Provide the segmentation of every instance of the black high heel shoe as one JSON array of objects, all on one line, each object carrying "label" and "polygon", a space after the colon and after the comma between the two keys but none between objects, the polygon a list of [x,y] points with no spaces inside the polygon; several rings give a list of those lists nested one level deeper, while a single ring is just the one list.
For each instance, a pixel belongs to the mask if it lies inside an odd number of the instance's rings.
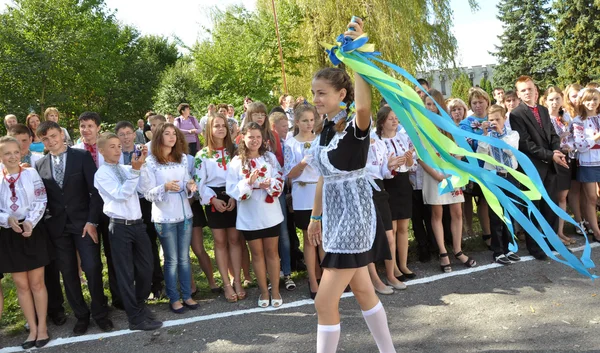
[{"label": "black high heel shoe", "polygon": [[[443,273],[448,273],[452,272],[451,264],[450,263],[446,265],[441,265],[440,263],[440,268]],[[439,258],[440,260],[445,257],[446,257],[447,259],[448,255],[447,253],[442,253],[444,254],[439,254]]]},{"label": "black high heel shoe", "polygon": [[[467,256],[467,259],[463,264],[466,267],[471,268],[477,266],[477,262],[473,259]],[[455,258],[460,260],[459,257],[464,255],[465,257],[466,255],[461,251],[455,254],[454,253]]]},{"label": "black high heel shoe", "polygon": [[415,279],[417,276],[414,272],[410,273],[406,273],[401,270],[400,270],[406,279],[407,280]]}]

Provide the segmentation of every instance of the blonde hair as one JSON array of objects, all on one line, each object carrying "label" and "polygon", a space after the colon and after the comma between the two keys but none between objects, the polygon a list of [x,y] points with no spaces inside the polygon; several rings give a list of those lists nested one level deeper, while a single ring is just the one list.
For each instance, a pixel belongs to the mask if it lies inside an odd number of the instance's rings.
[{"label": "blonde hair", "polygon": [[282,120],[286,120],[287,122],[287,116],[283,113],[275,111],[276,112],[271,113],[269,117],[269,122],[272,126],[273,125],[277,123]]},{"label": "blonde hair", "polygon": [[[583,103],[592,99],[596,96],[600,100],[600,92],[597,88],[593,88],[587,89],[587,88],[580,91],[580,95],[582,95],[578,98],[577,105],[577,110],[582,120],[584,120],[588,117],[587,115],[587,111]],[[600,104],[596,110],[596,114],[600,113]]]},{"label": "blonde hair", "polygon": [[490,99],[488,93],[486,92],[482,89],[478,87],[474,87],[469,90],[468,99],[468,106],[471,107],[471,103],[473,99],[478,98],[484,99],[487,103],[489,107],[490,103]]},{"label": "blonde hair", "polygon": [[564,91],[564,97],[566,97],[567,98],[563,100],[563,107],[570,116],[572,118],[573,118],[578,115],[576,105],[572,104],[569,97],[570,97],[572,91],[577,91],[577,92],[581,91],[582,87],[579,83],[574,83],[567,86]]},{"label": "blonde hair", "polygon": [[459,107],[463,107],[463,117],[460,119],[463,120],[467,117],[468,108],[466,104],[462,99],[458,98],[450,98],[448,104],[448,111],[451,113],[454,108]]},{"label": "blonde hair", "polygon": [[59,119],[60,115],[60,114],[57,108],[53,107],[50,107],[46,109],[44,113],[44,119],[47,120],[49,114],[50,115],[51,113],[55,113]]},{"label": "blonde hair", "polygon": [[496,104],[493,105],[489,107],[487,113],[489,118],[489,115],[497,113],[500,113],[503,118],[504,118],[506,114],[506,110],[503,106]]}]

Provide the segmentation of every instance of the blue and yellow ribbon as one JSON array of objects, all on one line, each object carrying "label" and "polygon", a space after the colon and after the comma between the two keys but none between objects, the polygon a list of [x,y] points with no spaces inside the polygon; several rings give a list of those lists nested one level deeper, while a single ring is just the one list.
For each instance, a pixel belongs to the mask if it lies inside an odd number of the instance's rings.
[{"label": "blue and yellow ribbon", "polygon": [[[342,35],[338,36],[337,45],[323,44],[331,62],[336,66],[342,63],[356,72],[380,92],[395,113],[414,145],[418,156],[428,165],[449,176],[438,185],[440,195],[464,186],[471,180],[479,184],[490,208],[505,222],[512,236],[512,240],[509,249],[515,253],[518,248],[511,218],[520,224],[550,258],[571,267],[580,273],[591,278],[597,278],[588,269],[595,267],[591,257],[591,248],[586,235],[584,250],[580,258],[571,253],[565,246],[532,201],[543,199],[559,217],[574,225],[580,227],[569,215],[551,200],[535,167],[528,157],[502,140],[472,133],[461,129],[455,125],[451,118],[442,108],[438,106],[441,116],[426,109],[420,97],[411,87],[383,72],[373,61],[380,63],[396,72],[411,83],[426,92],[416,79],[405,70],[396,65],[378,58],[380,54],[374,50],[374,45],[369,43],[367,33],[353,40]],[[524,173],[522,173],[503,165],[490,156],[473,152],[467,142],[467,138],[484,142],[501,149],[511,149]],[[495,173],[479,166],[478,159],[493,165],[501,167],[513,176],[526,190],[522,190]],[[439,128],[453,135],[454,141],[441,133]],[[558,252],[559,257],[552,252],[548,243]],[[519,206],[525,206],[527,215],[522,212]],[[516,199],[508,197],[506,193],[514,195]],[[454,156],[464,156],[464,159],[458,159]]]}]

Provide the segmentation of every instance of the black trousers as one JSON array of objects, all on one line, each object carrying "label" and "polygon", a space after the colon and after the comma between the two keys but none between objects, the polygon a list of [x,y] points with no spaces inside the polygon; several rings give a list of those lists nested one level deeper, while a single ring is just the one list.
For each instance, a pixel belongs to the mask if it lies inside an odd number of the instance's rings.
[{"label": "black trousers", "polygon": [[77,234],[65,233],[57,237],[50,237],[56,252],[56,264],[62,275],[67,299],[77,319],[83,319],[89,318],[90,312],[84,299],[82,291],[77,258],[78,251],[81,259],[81,266],[86,276],[88,283],[88,287],[91,297],[91,315],[96,320],[106,318],[108,314],[107,300],[104,294],[102,274],[102,264],[100,254],[100,245],[93,242],[89,235],[82,237],[81,233]]},{"label": "black trousers", "polygon": [[122,304],[116,278],[115,270],[112,257],[110,237],[108,236],[109,218],[103,214],[100,219],[100,222],[98,226],[98,236],[102,243],[107,264],[109,284],[109,288],[111,295],[113,305],[117,305]]},{"label": "black trousers", "polygon": [[[546,202],[543,200],[536,200],[532,201],[543,217],[553,229],[555,233],[558,231],[559,218],[552,210]],[[557,175],[553,168],[549,168],[543,179],[543,184],[547,191],[553,202],[557,203]],[[529,253],[533,255],[542,253],[543,251],[540,247],[530,235],[526,233],[526,245]],[[539,222],[538,224],[534,218],[534,223],[539,227]],[[548,246],[552,249],[552,246]]]},{"label": "black trousers", "polygon": [[431,223],[431,210],[429,206],[424,204],[422,190],[413,190],[412,197],[412,208],[413,208],[411,220],[415,239],[417,240],[419,251],[437,251],[437,245],[435,241],[434,235]]},{"label": "black trousers", "polygon": [[45,284],[47,289],[48,297],[48,315],[51,317],[61,314],[64,314],[65,311],[63,306],[64,302],[62,287],[60,281],[60,273],[57,262],[56,260],[52,260],[45,268],[44,277],[45,275]]},{"label": "black trousers", "polygon": [[109,224],[109,235],[112,246],[112,253],[116,271],[116,277],[122,301],[126,311],[130,324],[136,325],[142,322],[147,318],[145,306],[145,301],[150,293],[152,276],[153,263],[152,250],[149,238],[146,233],[146,225],[142,223],[135,225],[127,225],[112,223]]},{"label": "black trousers", "polygon": [[[490,208],[489,216],[490,220],[491,238],[491,249],[493,253],[493,256],[497,256],[508,253],[508,245],[510,241],[511,237],[508,228],[501,218],[494,212]],[[504,178],[511,183],[517,187],[519,184],[517,180],[509,174],[505,175],[497,174]],[[515,195],[505,190],[506,195],[511,198],[517,199]],[[511,222],[514,224],[516,222]]]},{"label": "black trousers", "polygon": [[164,276],[161,266],[159,254],[158,236],[154,225],[151,220],[151,215],[152,203],[144,198],[140,198],[140,205],[142,213],[142,217],[146,226],[146,233],[150,241],[151,248],[153,259],[152,281],[151,286],[151,291],[158,291],[163,288]]}]

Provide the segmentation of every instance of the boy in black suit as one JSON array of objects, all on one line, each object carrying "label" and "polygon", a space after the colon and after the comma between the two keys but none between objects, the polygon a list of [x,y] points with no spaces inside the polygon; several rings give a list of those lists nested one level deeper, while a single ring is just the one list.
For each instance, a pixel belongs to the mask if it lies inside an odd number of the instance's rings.
[{"label": "boy in black suit", "polygon": [[[513,130],[517,131],[520,137],[519,144],[519,150],[529,157],[539,173],[540,177],[547,192],[554,202],[557,171],[555,164],[568,168],[564,155],[560,150],[560,139],[553,128],[547,108],[536,104],[538,94],[537,89],[531,77],[527,76],[520,76],[516,82],[517,95],[522,102],[510,114],[510,124]],[[556,232],[558,228],[558,217],[544,200],[538,200],[533,202]],[[545,260],[546,256],[540,247],[530,236],[526,234],[526,245],[531,255],[540,260]]]},{"label": "boy in black suit", "polygon": [[95,164],[89,152],[67,147],[64,143],[64,134],[58,123],[46,121],[39,126],[36,132],[41,139],[49,153],[36,163],[36,168],[45,185],[48,199],[45,222],[49,234],[57,253],[56,261],[63,278],[67,299],[78,320],[73,330],[76,335],[84,335],[89,325],[90,311],[83,297],[78,269],[77,251],[81,258],[81,266],[86,275],[91,299],[91,314],[100,329],[107,332],[114,328],[108,316],[107,300],[103,292],[102,266],[96,228],[101,214],[102,201],[94,185]]}]

